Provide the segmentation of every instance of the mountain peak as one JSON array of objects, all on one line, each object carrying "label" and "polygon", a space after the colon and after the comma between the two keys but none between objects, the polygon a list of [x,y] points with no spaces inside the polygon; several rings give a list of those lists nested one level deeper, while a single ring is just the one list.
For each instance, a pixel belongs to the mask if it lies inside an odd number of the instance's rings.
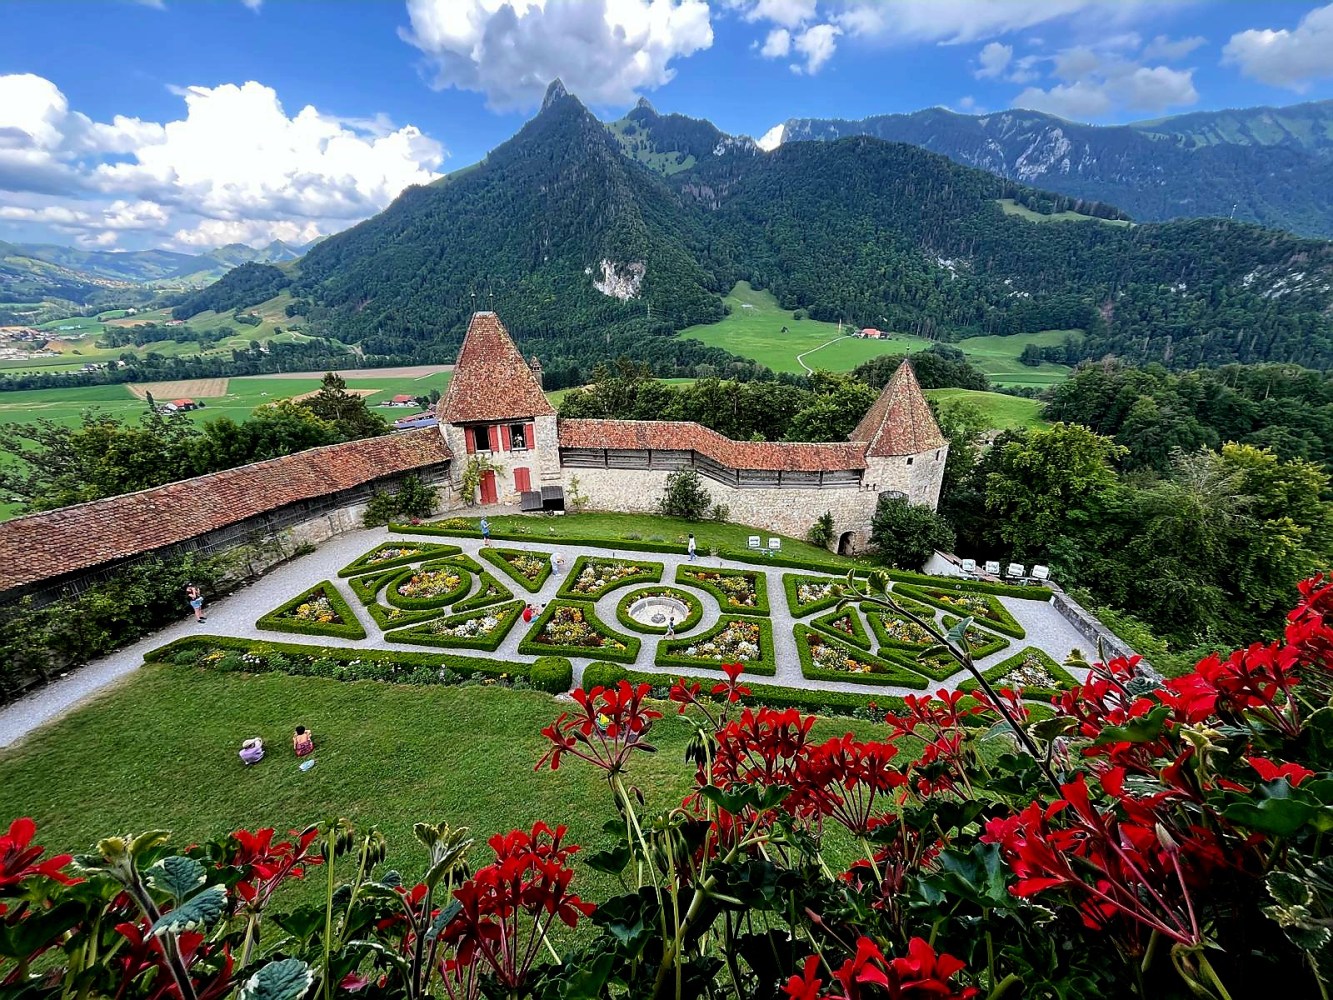
[{"label": "mountain peak", "polygon": [[558,77],[551,81],[547,89],[540,109],[544,111],[554,103],[569,95],[561,80]]},{"label": "mountain peak", "polygon": [[635,110],[641,110],[656,114],[655,108],[646,97],[640,97],[635,106]]}]

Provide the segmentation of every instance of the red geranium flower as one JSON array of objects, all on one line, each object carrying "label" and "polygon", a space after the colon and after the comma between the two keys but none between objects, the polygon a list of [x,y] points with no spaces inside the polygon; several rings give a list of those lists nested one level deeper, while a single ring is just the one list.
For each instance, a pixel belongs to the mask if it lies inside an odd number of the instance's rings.
[{"label": "red geranium flower", "polygon": [[6,891],[33,877],[46,877],[66,885],[75,884],[81,880],[67,876],[61,870],[73,860],[70,854],[57,855],[42,861],[43,846],[31,844],[36,834],[36,824],[31,818],[23,817],[13,821],[4,836],[0,836],[0,894],[12,894]]},{"label": "red geranium flower", "polygon": [[1295,788],[1305,779],[1311,776],[1316,772],[1294,763],[1277,764],[1260,757],[1252,756],[1245,759],[1259,774],[1261,779],[1266,782],[1274,781],[1280,778],[1285,778]]}]

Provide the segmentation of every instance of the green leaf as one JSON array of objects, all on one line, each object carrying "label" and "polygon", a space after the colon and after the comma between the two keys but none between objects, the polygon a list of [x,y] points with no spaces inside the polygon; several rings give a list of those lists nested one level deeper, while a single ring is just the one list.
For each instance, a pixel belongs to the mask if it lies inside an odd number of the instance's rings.
[{"label": "green leaf", "polygon": [[322,905],[318,907],[307,904],[286,913],[275,914],[271,919],[284,931],[302,941],[307,940],[324,926],[325,910]]},{"label": "green leaf", "polygon": [[1123,726],[1109,726],[1104,728],[1100,736],[1094,741],[1094,745],[1103,745],[1118,742],[1141,743],[1154,741],[1159,737],[1172,711],[1169,705],[1161,705],[1145,715],[1133,718]]},{"label": "green leaf", "polygon": [[1287,798],[1271,798],[1255,803],[1246,801],[1231,804],[1224,812],[1224,817],[1229,821],[1256,831],[1280,837],[1290,837],[1314,818],[1316,810],[1307,803]]},{"label": "green leaf", "polygon": [[170,832],[163,830],[152,830],[141,834],[133,838],[128,847],[128,851],[131,857],[137,859],[147,850],[164,844],[170,839]]},{"label": "green leaf", "polygon": [[448,906],[441,909],[436,915],[426,933],[425,940],[429,944],[435,941],[447,926],[462,909],[461,903],[453,899]]},{"label": "green leaf", "polygon": [[592,961],[579,963],[577,967],[571,968],[569,973],[562,983],[560,993],[562,1000],[595,1000],[602,995],[604,987],[611,972],[614,962],[614,954],[610,952],[601,952]]},{"label": "green leaf", "polygon": [[160,860],[148,870],[147,875],[153,886],[168,893],[178,901],[185,899],[197,888],[205,882],[206,874],[203,865],[194,859],[181,856],[170,856]]},{"label": "green leaf", "polygon": [[969,616],[958,621],[947,631],[946,636],[949,641],[955,645],[961,647],[966,648],[966,638],[968,629],[974,624],[974,618]]},{"label": "green leaf", "polygon": [[609,850],[598,851],[587,856],[583,859],[585,864],[597,871],[613,875],[618,874],[625,869],[631,859],[631,851],[627,844],[622,843]]},{"label": "green leaf", "polygon": [[314,973],[304,962],[294,957],[271,962],[261,968],[244,983],[239,993],[239,1000],[299,1000],[313,983]]},{"label": "green leaf", "polygon": [[1274,901],[1281,906],[1309,906],[1313,899],[1313,893],[1307,884],[1296,876],[1287,871],[1272,871],[1266,878],[1266,886]]},{"label": "green leaf", "polygon": [[740,814],[746,807],[755,808],[759,805],[760,790],[752,786],[745,787],[737,791],[727,792],[715,786],[707,785],[700,789],[700,794],[724,811],[734,814]]},{"label": "green leaf", "polygon": [[1076,728],[1078,724],[1076,720],[1067,716],[1054,716],[1038,721],[1030,727],[1031,733],[1039,740],[1048,743]]},{"label": "green leaf", "polygon": [[178,933],[188,930],[204,929],[216,922],[220,918],[226,902],[227,894],[226,889],[220,885],[213,885],[207,887],[169,912],[161,916],[151,927],[149,935],[158,936],[167,933]]}]

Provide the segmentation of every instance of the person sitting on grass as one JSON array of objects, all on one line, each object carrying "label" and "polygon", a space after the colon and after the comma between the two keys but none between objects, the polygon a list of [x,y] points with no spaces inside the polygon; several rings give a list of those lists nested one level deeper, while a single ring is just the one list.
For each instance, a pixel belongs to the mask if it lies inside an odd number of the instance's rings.
[{"label": "person sitting on grass", "polygon": [[297,757],[304,757],[313,753],[313,734],[301,725],[297,725],[295,731],[293,738],[293,747]]},{"label": "person sitting on grass", "polygon": [[262,738],[254,737],[244,742],[238,756],[245,765],[249,766],[259,762],[264,757],[264,750]]}]

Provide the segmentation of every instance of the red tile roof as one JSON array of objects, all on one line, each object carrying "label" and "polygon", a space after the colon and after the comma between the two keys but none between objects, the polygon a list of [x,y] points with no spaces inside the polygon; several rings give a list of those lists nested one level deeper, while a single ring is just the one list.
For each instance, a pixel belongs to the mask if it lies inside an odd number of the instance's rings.
[{"label": "red tile roof", "polygon": [[555,414],[554,409],[544,395],[541,386],[495,312],[478,312],[473,315],[449,385],[438,407],[440,420],[454,424],[505,420]]},{"label": "red tile roof", "polygon": [[693,450],[731,469],[773,471],[836,471],[865,469],[863,445],[847,443],[813,443],[741,442],[733,440],[694,422],[581,419],[562,419],[559,423],[559,443],[562,448],[633,450]]},{"label": "red tile roof", "polygon": [[0,524],[0,592],[169,546],[290,504],[325,496],[383,477],[443,463],[451,456],[438,429],[428,428],[332,445],[132,493],[16,518]]},{"label": "red tile roof", "polygon": [[904,360],[874,403],[849,437],[850,441],[864,443],[867,457],[884,457],[913,455],[944,446],[946,441],[934,418],[909,362]]}]

